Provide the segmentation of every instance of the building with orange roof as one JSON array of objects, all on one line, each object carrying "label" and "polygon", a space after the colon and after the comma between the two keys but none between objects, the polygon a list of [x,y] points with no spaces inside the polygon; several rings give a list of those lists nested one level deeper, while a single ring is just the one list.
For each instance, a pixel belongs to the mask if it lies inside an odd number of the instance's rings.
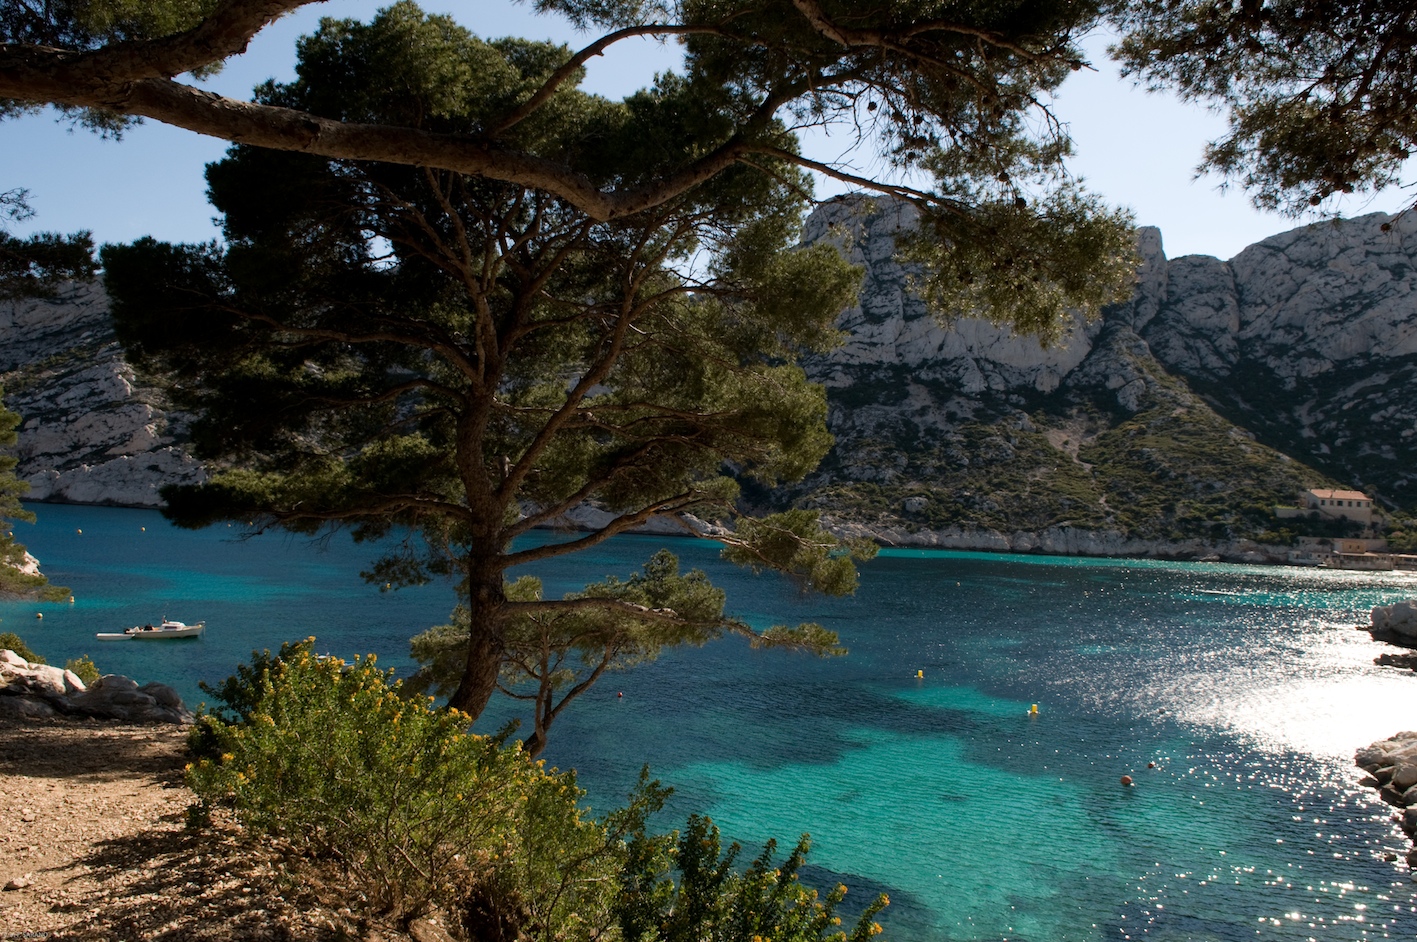
[{"label": "building with orange roof", "polygon": [[1373,499],[1364,493],[1355,490],[1321,489],[1308,489],[1300,495],[1299,504],[1307,512],[1317,512],[1321,517],[1333,519],[1345,518],[1368,526],[1372,525],[1374,516]]}]

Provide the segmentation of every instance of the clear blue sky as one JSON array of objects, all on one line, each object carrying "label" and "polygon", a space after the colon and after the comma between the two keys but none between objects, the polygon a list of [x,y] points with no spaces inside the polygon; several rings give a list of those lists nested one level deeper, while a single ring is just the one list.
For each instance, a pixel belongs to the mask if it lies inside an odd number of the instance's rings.
[{"label": "clear blue sky", "polygon": [[[1205,143],[1223,130],[1222,117],[1165,96],[1147,93],[1120,79],[1104,55],[1108,37],[1098,36],[1088,45],[1096,71],[1077,72],[1061,90],[1054,111],[1069,125],[1078,152],[1071,169],[1111,203],[1132,208],[1140,224],[1160,227],[1168,256],[1206,254],[1229,258],[1254,241],[1299,225],[1296,221],[1255,210],[1238,188],[1222,193],[1217,178],[1193,179]],[[0,189],[27,188],[38,217],[15,231],[92,229],[98,241],[128,241],[147,234],[169,241],[203,241],[218,234],[204,196],[203,166],[221,157],[227,144],[150,122],[127,133],[121,141],[104,141],[84,131],[71,131],[50,113],[0,123]],[[292,78],[295,37],[311,31],[321,15],[366,18],[388,1],[337,0],[309,7],[272,25],[206,86],[225,94],[245,97],[256,83],[269,77]],[[587,41],[562,22],[534,15],[527,6],[508,2],[425,0],[426,9],[451,13],[472,31],[485,36],[519,35],[560,40],[577,47]],[[676,47],[640,41],[624,44],[591,64],[587,87],[617,98],[645,84],[655,70],[674,67]],[[1341,209],[1346,214],[1395,210],[1402,205],[1402,193],[1390,191],[1371,201],[1354,201]],[[834,156],[821,150],[829,141],[813,146],[813,156]]]}]

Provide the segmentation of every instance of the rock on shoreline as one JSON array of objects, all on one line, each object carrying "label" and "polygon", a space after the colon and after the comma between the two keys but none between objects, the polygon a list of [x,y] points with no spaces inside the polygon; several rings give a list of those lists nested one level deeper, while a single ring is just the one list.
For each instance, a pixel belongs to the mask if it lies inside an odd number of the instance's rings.
[{"label": "rock on shoreline", "polygon": [[1385,642],[1407,648],[1417,648],[1417,600],[1405,600],[1386,606],[1375,606],[1371,612],[1371,623],[1367,628],[1374,640]]},{"label": "rock on shoreline", "polygon": [[47,665],[29,662],[12,650],[0,650],[0,716],[40,718],[63,716],[85,717],[134,723],[158,723],[191,724],[195,718],[172,687],[154,682],[139,686],[136,681],[121,675],[103,675],[89,687],[71,671]]},{"label": "rock on shoreline", "polygon": [[[1417,840],[1417,731],[1405,731],[1360,750],[1355,754],[1355,763],[1369,773],[1359,784],[1378,789],[1383,800],[1401,809],[1400,823],[1405,833]],[[1417,869],[1417,846],[1407,854],[1407,863]]]}]

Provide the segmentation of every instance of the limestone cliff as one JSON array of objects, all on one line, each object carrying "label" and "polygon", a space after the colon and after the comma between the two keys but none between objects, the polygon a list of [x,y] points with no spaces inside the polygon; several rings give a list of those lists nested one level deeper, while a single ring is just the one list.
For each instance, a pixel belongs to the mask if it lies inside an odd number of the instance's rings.
[{"label": "limestone cliff", "polygon": [[1410,508],[1417,503],[1417,359],[1417,216],[1374,214],[1347,221],[1313,225],[1277,235],[1247,248],[1229,262],[1194,255],[1165,263],[1165,277],[1143,285],[1125,315],[1164,366],[1206,397],[1226,418],[1255,432],[1259,439],[1334,475]]},{"label": "limestone cliff", "polygon": [[1063,343],[1049,350],[980,319],[960,319],[942,327],[910,289],[911,271],[893,258],[894,234],[914,223],[908,206],[847,197],[819,209],[808,225],[808,238],[832,240],[867,270],[860,301],[839,323],[851,336],[843,348],[808,362],[809,373],[829,387],[830,423],[839,443],[818,473],[784,495],[753,495],[767,505],[790,501],[820,508],[847,530],[867,529],[897,543],[1115,555],[1152,554],[1258,559],[1278,556],[1257,542],[1282,540],[1269,509],[1301,487],[1331,482],[1362,486],[1409,505],[1417,495],[1406,491],[1417,469],[1417,403],[1402,393],[1416,361],[1417,297],[1412,291],[1417,249],[1412,221],[1381,216],[1297,229],[1254,245],[1229,263],[1199,256],[1167,261],[1157,229],[1139,231],[1141,265],[1135,297],[1092,323],[1075,323]]},{"label": "limestone cliff", "polygon": [[0,382],[7,408],[21,415],[16,474],[31,485],[27,500],[147,507],[161,506],[159,488],[166,483],[190,483],[205,479],[201,465],[181,449],[186,437],[186,417],[170,413],[159,390],[139,384],[113,334],[105,295],[98,284],[69,285],[55,298],[0,303]]}]

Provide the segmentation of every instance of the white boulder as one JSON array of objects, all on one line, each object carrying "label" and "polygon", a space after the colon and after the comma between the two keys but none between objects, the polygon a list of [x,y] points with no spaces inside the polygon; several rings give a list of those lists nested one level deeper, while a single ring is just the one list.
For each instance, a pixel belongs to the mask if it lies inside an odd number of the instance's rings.
[{"label": "white boulder", "polygon": [[1371,612],[1371,630],[1375,632],[1395,634],[1404,638],[1417,639],[1417,600],[1405,600],[1386,606],[1375,606]]}]

